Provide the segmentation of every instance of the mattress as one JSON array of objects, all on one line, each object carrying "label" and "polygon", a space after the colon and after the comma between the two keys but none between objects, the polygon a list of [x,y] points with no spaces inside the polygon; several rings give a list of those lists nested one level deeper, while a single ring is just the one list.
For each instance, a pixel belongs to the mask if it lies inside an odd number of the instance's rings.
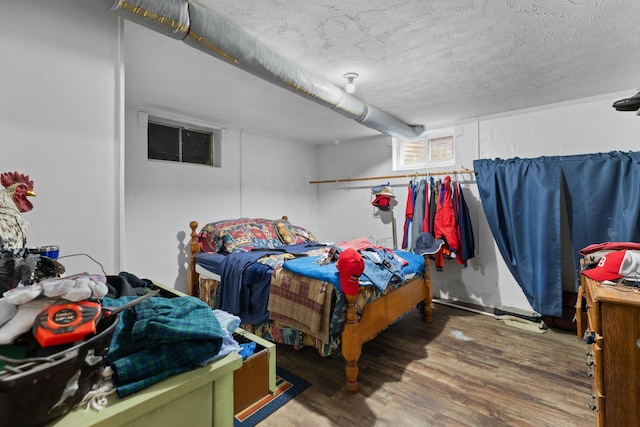
[{"label": "mattress", "polygon": [[211,253],[201,252],[196,255],[196,272],[203,278],[218,280],[220,280],[220,274],[222,270],[222,264],[225,258],[225,255],[220,253]]},{"label": "mattress", "polygon": [[208,270],[199,264],[196,264],[195,269],[196,273],[198,273],[201,279],[210,279],[218,281],[220,281],[221,278],[219,274]]}]

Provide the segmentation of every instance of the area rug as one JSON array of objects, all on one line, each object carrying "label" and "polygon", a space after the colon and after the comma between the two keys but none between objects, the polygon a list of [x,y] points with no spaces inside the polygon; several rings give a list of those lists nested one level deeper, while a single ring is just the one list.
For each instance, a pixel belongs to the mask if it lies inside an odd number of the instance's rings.
[{"label": "area rug", "polygon": [[252,427],[270,415],[308,387],[310,383],[278,366],[276,368],[276,391],[274,395],[269,394],[254,404],[243,410],[235,414],[234,421],[234,427]]}]

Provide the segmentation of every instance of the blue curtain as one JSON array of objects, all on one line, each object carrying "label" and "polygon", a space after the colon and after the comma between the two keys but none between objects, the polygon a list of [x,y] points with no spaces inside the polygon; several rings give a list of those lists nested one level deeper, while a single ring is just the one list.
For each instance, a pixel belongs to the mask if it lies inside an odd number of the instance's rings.
[{"label": "blue curtain", "polygon": [[580,249],[594,243],[640,241],[640,152],[611,152],[585,155],[545,157],[530,159],[482,159],[473,161],[481,201],[488,223],[501,254],[514,277],[534,310],[543,315],[562,317],[561,259],[563,255],[561,244],[561,198],[563,189],[568,218],[575,269],[579,269]]}]

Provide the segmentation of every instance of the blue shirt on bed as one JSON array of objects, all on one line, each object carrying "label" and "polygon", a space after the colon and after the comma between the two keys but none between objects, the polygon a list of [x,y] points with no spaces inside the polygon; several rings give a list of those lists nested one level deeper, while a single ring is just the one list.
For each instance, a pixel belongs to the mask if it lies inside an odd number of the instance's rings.
[{"label": "blue shirt on bed", "polygon": [[268,302],[272,269],[268,266],[255,262],[259,259],[274,252],[270,250],[263,251],[235,252],[227,254],[222,264],[220,293],[219,298],[220,309],[238,316],[245,323],[259,324],[268,321],[268,315],[267,306]]},{"label": "blue shirt on bed", "polygon": [[[336,289],[341,291],[339,283],[339,277],[335,261],[325,265],[319,265],[320,256],[298,258],[284,262],[283,268],[289,271],[305,276],[329,282],[334,285]],[[423,256],[412,252],[402,251],[394,251],[394,253],[408,262],[407,266],[399,267],[399,263],[392,264],[392,268],[402,268],[402,279],[407,275],[424,272],[424,260]],[[365,271],[362,275],[374,285],[382,290],[386,289],[388,283],[382,281],[385,277],[390,278],[395,273],[390,271],[385,272],[370,259],[363,256],[365,264]],[[362,284],[363,278],[360,279]]]}]

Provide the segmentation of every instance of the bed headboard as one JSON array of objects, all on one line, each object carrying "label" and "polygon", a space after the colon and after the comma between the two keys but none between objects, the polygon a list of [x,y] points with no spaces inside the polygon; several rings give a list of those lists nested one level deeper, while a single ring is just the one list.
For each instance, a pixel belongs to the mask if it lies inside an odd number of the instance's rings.
[{"label": "bed headboard", "polygon": [[290,223],[286,215],[277,220],[261,218],[242,218],[223,220],[207,223],[198,232],[198,221],[191,221],[189,225],[191,229],[190,254],[190,261],[187,277],[187,291],[189,295],[195,296],[199,280],[198,275],[195,269],[196,264],[195,259],[197,254],[202,251],[209,252],[223,252],[228,253],[241,248],[246,249],[261,247],[271,248],[283,245],[304,243],[317,241],[316,237],[310,232],[304,228]]}]

